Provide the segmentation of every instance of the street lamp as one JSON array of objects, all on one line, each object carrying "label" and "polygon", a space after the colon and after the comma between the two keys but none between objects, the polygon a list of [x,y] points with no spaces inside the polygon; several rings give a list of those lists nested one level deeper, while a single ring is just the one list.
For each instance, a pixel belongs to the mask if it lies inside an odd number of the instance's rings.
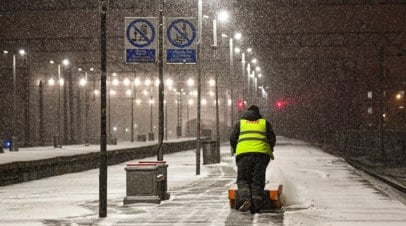
[{"label": "street lamp", "polygon": [[[16,54],[13,54],[13,97],[13,131],[11,139],[11,142],[10,151],[18,151],[16,132],[16,113],[17,115],[16,108],[16,88],[17,90],[16,83]],[[23,56],[27,53],[24,52],[26,51],[22,49],[18,51],[19,53],[19,55]],[[6,54],[9,52],[6,50],[4,52]]]},{"label": "street lamp", "polygon": [[[234,124],[234,105],[233,107],[234,99],[234,92],[233,83],[232,83],[234,79],[232,77],[234,74],[234,54],[233,39],[231,36],[229,39],[229,42],[230,63],[229,74],[229,80],[231,84],[230,85],[230,97],[232,102],[231,107],[231,126],[235,125]],[[234,34],[234,38],[237,40],[240,40],[242,37],[241,33],[238,32]]]},{"label": "street lamp", "polygon": [[134,101],[136,93],[135,86],[136,85],[135,78],[135,72],[133,75],[133,80],[134,81],[130,82],[131,88],[131,120],[131,139],[130,137],[131,142],[134,142],[134,110]]},{"label": "street lamp", "polygon": [[[216,150],[219,154],[220,146],[220,139],[219,118],[219,112],[218,83],[218,77],[217,60],[218,62],[217,55],[217,48],[218,50],[217,41],[217,21],[215,17],[213,20],[213,47],[212,45],[214,56],[215,77],[215,93],[216,97],[215,101],[216,111],[216,146],[217,150]],[[218,14],[217,18],[218,20],[223,22],[227,21],[228,17],[229,17],[227,12],[225,11],[220,11]]]},{"label": "street lamp", "polygon": [[[89,103],[89,99],[88,84],[87,86],[88,80],[88,73],[87,71],[83,71],[85,72],[85,78],[80,80],[80,85],[85,87],[85,128],[86,132],[85,139],[85,146],[89,146],[89,125],[88,121]],[[79,68],[78,70],[81,71],[83,70]]]},{"label": "street lamp", "polygon": [[[152,83],[150,79],[146,79],[144,82],[145,86],[149,87],[150,89],[150,98],[149,102],[150,108],[150,131],[148,136],[148,140],[151,141],[153,141],[154,140],[153,125],[153,91]],[[147,95],[148,93],[148,91],[144,90],[144,95]]]},{"label": "street lamp", "polygon": [[[62,115],[61,108],[61,87],[63,86],[64,82],[64,81],[61,75],[61,65],[60,62],[57,66],[58,74],[58,85],[59,83],[58,90],[58,115],[57,119],[58,125],[58,131],[56,135],[54,135],[54,147],[57,148],[62,148],[61,136],[63,133],[61,125],[61,113]],[[63,66],[68,66],[70,62],[69,61],[68,59],[64,59],[62,62]],[[50,64],[54,64],[54,60],[53,62],[51,59]]]}]

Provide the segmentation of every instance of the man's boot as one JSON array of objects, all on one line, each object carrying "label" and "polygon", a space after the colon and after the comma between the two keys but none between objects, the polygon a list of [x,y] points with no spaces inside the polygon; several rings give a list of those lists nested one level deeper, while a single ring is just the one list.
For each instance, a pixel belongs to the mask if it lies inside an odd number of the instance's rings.
[{"label": "man's boot", "polygon": [[261,200],[257,199],[253,199],[251,205],[252,203],[250,210],[252,214],[259,213],[260,213],[260,212],[262,205],[262,198]]},{"label": "man's boot", "polygon": [[240,206],[239,210],[240,212],[244,212],[248,211],[251,207],[251,202],[250,200],[246,200],[246,202],[245,200],[241,206]]}]

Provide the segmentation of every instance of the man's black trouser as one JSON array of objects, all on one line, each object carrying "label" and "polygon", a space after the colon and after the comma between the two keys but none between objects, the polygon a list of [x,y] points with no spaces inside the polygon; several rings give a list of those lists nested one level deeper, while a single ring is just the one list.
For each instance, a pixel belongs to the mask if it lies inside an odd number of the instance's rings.
[{"label": "man's black trouser", "polygon": [[257,201],[261,201],[263,196],[265,183],[266,169],[268,165],[270,160],[270,156],[266,154],[260,153],[248,153],[246,154],[241,154],[236,157],[238,172],[237,178],[238,192],[239,197],[242,202],[248,200]]}]

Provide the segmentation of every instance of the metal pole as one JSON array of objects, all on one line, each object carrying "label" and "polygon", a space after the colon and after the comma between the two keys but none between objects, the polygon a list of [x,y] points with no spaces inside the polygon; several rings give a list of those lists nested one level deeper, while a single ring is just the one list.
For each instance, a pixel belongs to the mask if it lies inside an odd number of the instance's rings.
[{"label": "metal pole", "polygon": [[250,70],[251,66],[251,63],[248,63],[247,67],[246,71],[247,69],[247,77],[246,75],[247,79],[246,77],[247,81],[247,101],[250,105],[252,103],[251,98],[252,93],[251,92],[251,87],[250,76],[251,68]]},{"label": "metal pole", "polygon": [[216,111],[216,147],[218,154],[219,152],[220,146],[220,139],[219,120],[219,108],[218,99],[219,101],[218,94],[218,78],[217,59],[217,32],[216,19],[214,19],[213,22],[213,38],[214,44],[213,42],[214,58],[214,62],[215,82],[215,97],[216,101],[215,105]]},{"label": "metal pole", "polygon": [[254,95],[254,104],[258,105],[258,97],[257,90],[258,92],[257,85],[257,73],[256,75],[255,70],[253,71],[254,79],[253,91]]},{"label": "metal pole", "polygon": [[44,139],[45,135],[44,124],[44,104],[43,106],[44,95],[43,90],[44,92],[44,87],[43,80],[40,80],[39,85],[39,131],[40,145],[44,145],[45,144]]},{"label": "metal pole", "polygon": [[13,130],[11,140],[11,146],[10,151],[18,151],[17,144],[16,145],[17,140],[16,135],[16,56],[17,55],[13,54]]},{"label": "metal pole", "polygon": [[230,87],[231,105],[231,126],[235,125],[234,124],[234,105],[233,80],[234,73],[233,62],[233,43],[233,39],[230,33],[229,45],[230,49],[230,68],[229,77]]},{"label": "metal pole", "polygon": [[380,49],[379,54],[379,59],[380,69],[379,73],[380,85],[380,94],[379,92],[380,98],[380,104],[379,125],[379,133],[380,149],[382,160],[385,161],[386,157],[384,145],[385,144],[384,123],[384,118],[383,116],[385,113],[384,107],[385,108],[384,98],[385,100],[384,83],[385,64],[384,59],[384,47],[383,45]]},{"label": "metal pole", "polygon": [[62,148],[62,144],[61,139],[62,139],[61,134],[62,134],[61,127],[61,92],[61,67],[59,63],[58,65],[58,100],[58,127],[57,142],[57,146],[58,148]]},{"label": "metal pole", "polygon": [[181,114],[180,106],[181,101],[180,84],[179,86],[180,79],[178,75],[177,84],[176,100],[177,112],[177,121],[176,132],[176,136],[177,138],[181,137],[181,134],[178,133],[181,131]]},{"label": "metal pole", "polygon": [[131,139],[130,137],[131,142],[134,142],[134,103],[135,93],[134,86],[135,76],[135,72],[133,75],[133,82],[131,84],[131,99],[130,97],[131,102],[130,107],[131,105],[131,128],[130,126],[131,130]]},{"label": "metal pole", "polygon": [[242,66],[242,72],[243,88],[243,93],[242,98],[244,103],[246,96],[246,85],[245,70],[245,62],[246,64],[245,58],[245,54],[246,53],[242,52],[242,62],[241,60]]},{"label": "metal pole", "polygon": [[106,75],[106,79],[107,81],[107,76],[108,76],[108,83],[106,82],[107,96],[106,95],[107,101],[107,139],[111,139],[112,135],[111,134],[111,108],[110,110],[111,102],[111,76],[112,75]]},{"label": "metal pole", "polygon": [[106,48],[107,43],[106,32],[106,25],[108,5],[108,1],[99,0],[100,8],[100,38],[101,60],[101,118],[100,151],[100,159],[99,182],[99,217],[103,217],[103,218],[107,216],[107,141],[106,122],[107,118],[106,111],[106,71],[107,67],[106,58],[107,58],[106,53],[107,49]]},{"label": "metal pole", "polygon": [[[150,92],[151,92],[149,104],[150,104],[150,134],[154,133],[153,132],[153,105],[152,103],[153,101],[152,88],[150,88]],[[150,136],[152,136],[151,134]]]},{"label": "metal pole", "polygon": [[196,137],[197,141],[196,146],[196,175],[200,175],[200,149],[201,143],[200,138],[201,133],[200,135],[201,126],[200,128],[201,114],[201,88],[202,60],[201,56],[202,42],[202,0],[198,0],[198,34],[197,51],[198,59],[197,63],[198,68],[197,79],[197,110],[196,131]]},{"label": "metal pole", "polygon": [[186,131],[189,131],[189,101],[190,97],[188,93],[187,96],[187,101],[186,105],[187,107],[186,111],[187,109],[187,113],[186,117],[187,115],[187,120],[185,135],[186,137]]},{"label": "metal pole", "polygon": [[165,128],[164,130],[165,132],[164,137],[165,135],[165,140],[168,140],[168,113],[167,115],[168,109],[168,104],[167,93],[165,89],[164,97],[165,96],[164,100],[165,99],[164,103],[165,102],[164,106],[165,108]]},{"label": "metal pole", "polygon": [[159,87],[159,101],[158,99],[159,105],[159,117],[158,122],[159,126],[158,139],[158,149],[157,160],[162,162],[163,158],[163,151],[162,147],[164,135],[164,92],[163,71],[163,21],[165,4],[165,0],[161,0],[161,8],[159,14],[159,43],[158,41],[159,49],[159,54],[158,59],[159,65],[159,82],[160,80]]},{"label": "metal pole", "polygon": [[89,90],[88,75],[86,71],[85,73],[85,78],[86,82],[85,91],[85,101],[86,105],[85,114],[85,125],[86,129],[85,142],[85,146],[89,146],[89,124],[88,120],[89,104]]}]

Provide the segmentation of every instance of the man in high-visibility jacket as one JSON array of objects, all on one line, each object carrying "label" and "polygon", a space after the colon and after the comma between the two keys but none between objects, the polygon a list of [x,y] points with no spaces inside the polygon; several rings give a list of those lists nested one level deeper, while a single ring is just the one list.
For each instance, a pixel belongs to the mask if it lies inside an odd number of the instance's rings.
[{"label": "man in high-visibility jacket", "polygon": [[237,178],[238,193],[241,203],[239,211],[244,212],[250,210],[252,214],[260,212],[263,196],[265,184],[266,169],[271,159],[274,160],[273,151],[276,140],[271,124],[267,120],[263,119],[257,106],[253,105],[248,108],[248,110],[242,116],[240,121],[235,126],[230,138],[230,143],[236,155],[236,160],[238,169]]}]

